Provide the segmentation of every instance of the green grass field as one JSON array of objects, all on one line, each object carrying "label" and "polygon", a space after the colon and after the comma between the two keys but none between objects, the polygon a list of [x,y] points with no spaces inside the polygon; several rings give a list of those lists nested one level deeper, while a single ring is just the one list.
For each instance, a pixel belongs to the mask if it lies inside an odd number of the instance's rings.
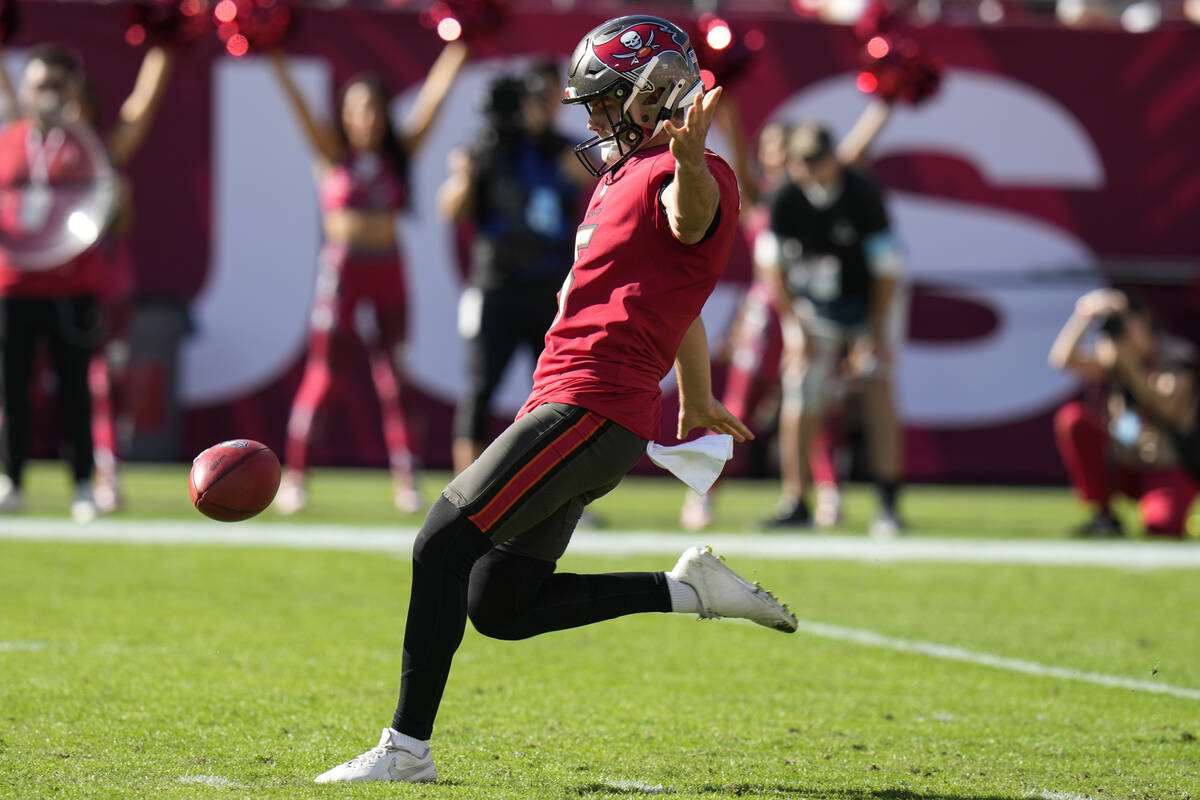
[{"label": "green grass field", "polygon": [[[374,745],[394,706],[410,568],[402,555],[283,549],[18,541],[5,538],[0,523],[0,798],[311,798],[360,797],[481,798],[756,797],[906,800],[1200,798],[1200,575],[1197,570],[731,559],[732,566],[774,588],[802,620],[883,635],[890,642],[925,643],[1182,690],[1170,695],[976,663],[800,632],[792,637],[734,621],[699,622],[681,615],[647,615],[510,644],[486,639],[469,630],[456,662],[433,743],[442,782],[432,786],[317,786],[314,775]],[[904,506],[918,536],[1057,539],[1083,515],[1064,490],[912,489]],[[416,525],[391,513],[386,475],[325,470],[313,482],[313,511],[287,522],[268,511],[261,519],[278,524]],[[673,530],[681,493],[672,482],[644,478],[625,484],[596,506],[613,529]],[[186,496],[186,470],[172,467],[130,471],[128,525],[152,528],[151,519],[198,519]],[[749,533],[774,500],[773,486],[733,482],[718,500],[718,527]],[[68,496],[60,467],[38,466],[30,480],[31,514],[62,517]],[[566,557],[565,570],[669,569],[673,556]],[[849,497],[847,533],[864,527],[873,509],[869,492],[857,490]],[[443,475],[426,478],[430,496]]]}]

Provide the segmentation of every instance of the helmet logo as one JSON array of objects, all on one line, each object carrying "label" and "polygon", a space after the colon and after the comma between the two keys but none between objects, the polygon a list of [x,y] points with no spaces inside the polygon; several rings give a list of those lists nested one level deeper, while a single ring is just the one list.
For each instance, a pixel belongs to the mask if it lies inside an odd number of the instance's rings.
[{"label": "helmet logo", "polygon": [[639,23],[628,28],[615,37],[601,44],[593,44],[593,51],[598,59],[608,67],[619,72],[627,72],[640,66],[650,58],[663,52],[676,52],[686,57],[681,42],[676,41],[671,30],[666,27],[649,23]]}]

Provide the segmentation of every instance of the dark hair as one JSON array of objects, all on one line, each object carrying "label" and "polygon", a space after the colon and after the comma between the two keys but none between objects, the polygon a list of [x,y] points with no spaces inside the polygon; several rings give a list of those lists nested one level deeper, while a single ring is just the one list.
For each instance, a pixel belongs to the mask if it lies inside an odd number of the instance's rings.
[{"label": "dark hair", "polygon": [[56,67],[64,69],[74,78],[80,78],[83,72],[81,59],[71,50],[64,46],[56,44],[44,44],[33,47],[29,52],[27,63],[39,61],[51,67]]},{"label": "dark hair", "polygon": [[339,144],[343,154],[349,153],[350,146],[342,115],[346,95],[351,87],[357,84],[365,85],[378,105],[384,121],[383,135],[379,148],[396,176],[407,184],[409,163],[408,155],[392,123],[389,106],[390,93],[380,78],[372,73],[364,73],[352,78],[342,87],[338,98],[335,127]]}]

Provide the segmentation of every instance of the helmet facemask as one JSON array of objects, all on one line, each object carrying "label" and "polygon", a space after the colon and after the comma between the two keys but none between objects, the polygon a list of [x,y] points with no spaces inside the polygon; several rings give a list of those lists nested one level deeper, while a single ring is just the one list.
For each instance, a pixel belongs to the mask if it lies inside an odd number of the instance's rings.
[{"label": "helmet facemask", "polygon": [[584,105],[590,115],[594,106],[599,106],[607,120],[609,131],[599,133],[577,145],[574,151],[581,164],[595,177],[599,177],[605,173],[616,168],[635,152],[646,138],[646,130],[632,119],[629,110],[636,94],[630,84],[619,82],[608,90],[592,97],[571,102]]}]

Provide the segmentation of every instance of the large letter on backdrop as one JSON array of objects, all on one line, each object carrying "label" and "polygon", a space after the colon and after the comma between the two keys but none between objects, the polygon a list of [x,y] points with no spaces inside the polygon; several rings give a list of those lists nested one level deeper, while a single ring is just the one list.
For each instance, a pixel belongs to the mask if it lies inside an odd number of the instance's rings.
[{"label": "large letter on backdrop", "polygon": [[[965,297],[994,311],[999,324],[985,335],[957,342],[907,342],[899,378],[899,400],[905,422],[932,427],[994,425],[1044,410],[1074,389],[1074,381],[1047,368],[1043,354],[1082,286],[1036,283],[1037,274],[1090,266],[1091,252],[1073,234],[1021,213],[895,191],[889,195],[889,206],[913,281],[940,286],[943,293]],[[900,108],[871,152],[876,159],[912,152],[945,154],[968,163],[991,185],[1100,188],[1104,173],[1087,131],[1062,107],[1037,90],[997,75],[963,70],[950,70],[938,98],[916,109]],[[846,131],[863,108],[864,100],[849,73],[808,86],[775,110],[778,119],[825,119],[837,130]]]}]

